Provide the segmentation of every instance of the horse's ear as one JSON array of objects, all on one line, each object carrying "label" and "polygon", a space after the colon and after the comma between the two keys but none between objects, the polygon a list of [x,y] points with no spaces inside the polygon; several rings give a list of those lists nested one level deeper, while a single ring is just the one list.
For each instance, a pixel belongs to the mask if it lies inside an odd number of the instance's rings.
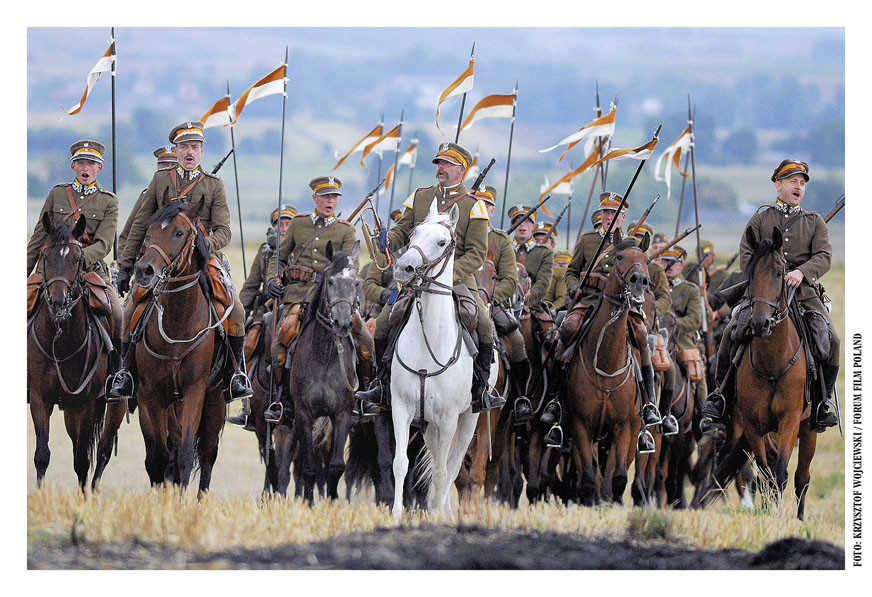
[{"label": "horse's ear", "polygon": [[87,221],[85,217],[80,217],[77,221],[72,231],[72,236],[78,240],[81,240],[82,235],[85,233],[85,229],[87,224]]},{"label": "horse's ear", "polygon": [[751,227],[750,226],[745,229],[745,238],[749,246],[751,247],[752,251],[756,249],[758,242]]},{"label": "horse's ear", "polygon": [[430,207],[428,213],[428,217],[433,216],[438,214],[438,211],[435,198],[434,198],[430,205]]},{"label": "horse's ear", "polygon": [[455,229],[457,223],[459,219],[459,209],[456,204],[451,207],[449,211],[449,223],[452,230]]},{"label": "horse's ear", "polygon": [[774,250],[780,250],[783,243],[783,236],[781,230],[777,227],[773,227],[772,235],[773,247]]},{"label": "horse's ear", "polygon": [[360,242],[358,239],[354,244],[351,251],[350,255],[350,259],[354,265],[355,269],[359,269]]},{"label": "horse's ear", "polygon": [[639,242],[638,247],[643,253],[647,253],[648,247],[649,249],[651,237],[647,234],[643,234],[641,242]]},{"label": "horse's ear", "polygon": [[328,240],[326,247],[326,256],[329,261],[332,261],[334,252],[333,253],[333,248],[332,241]]},{"label": "horse's ear", "polygon": [[613,236],[613,243],[614,245],[618,245],[623,239],[623,235],[621,230],[618,226],[614,229]]},{"label": "horse's ear", "polygon": [[49,212],[44,212],[42,218],[42,223],[44,231],[47,235],[51,235],[55,228],[54,224]]},{"label": "horse's ear", "polygon": [[192,221],[197,218],[205,204],[205,194],[201,198],[201,199],[193,209],[189,209],[189,216]]}]

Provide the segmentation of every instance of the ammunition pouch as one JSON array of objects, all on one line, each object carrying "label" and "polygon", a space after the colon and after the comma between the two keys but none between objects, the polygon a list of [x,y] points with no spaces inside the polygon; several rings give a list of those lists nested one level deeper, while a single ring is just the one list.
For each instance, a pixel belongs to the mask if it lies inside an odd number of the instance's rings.
[{"label": "ammunition pouch", "polygon": [[453,296],[461,323],[465,329],[470,332],[477,329],[478,323],[478,307],[476,299],[468,288],[462,284],[458,284],[453,287]]},{"label": "ammunition pouch", "polygon": [[286,348],[290,345],[293,339],[297,334],[299,330],[299,317],[301,305],[298,303],[292,305],[285,316],[280,323],[277,333],[277,339],[280,344]]},{"label": "ammunition pouch", "polygon": [[284,276],[287,280],[307,282],[313,278],[314,274],[314,270],[308,267],[295,264],[290,264],[286,267]]},{"label": "ammunition pouch", "polygon": [[520,326],[513,312],[505,309],[501,305],[496,305],[492,312],[494,325],[497,333],[500,336],[504,336],[512,332]]},{"label": "ammunition pouch", "polygon": [[577,333],[586,315],[587,308],[579,304],[575,306],[569,311],[559,329],[559,338],[567,345]]},{"label": "ammunition pouch", "polygon": [[705,368],[703,360],[700,355],[698,348],[691,349],[679,349],[679,357],[681,361],[685,366],[687,373],[689,379],[694,382],[699,382],[705,377]]}]

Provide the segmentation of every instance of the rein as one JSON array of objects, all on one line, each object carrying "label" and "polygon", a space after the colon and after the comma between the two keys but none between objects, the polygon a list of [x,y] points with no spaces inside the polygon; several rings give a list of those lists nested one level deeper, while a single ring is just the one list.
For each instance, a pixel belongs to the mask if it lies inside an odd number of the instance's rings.
[{"label": "rein", "polygon": [[[342,335],[336,333],[333,329],[330,315],[334,306],[338,304],[348,304],[353,314],[358,307],[358,300],[356,296],[352,299],[344,297],[340,297],[329,302],[325,302],[326,289],[322,287],[318,308],[315,313],[315,320],[317,324],[329,332],[337,352],[342,378],[347,390],[353,393],[359,389],[359,379],[353,370],[353,382],[349,382],[349,376],[345,361],[345,351],[344,340],[352,338],[350,333]],[[328,276],[326,267],[323,274],[325,281]]]}]

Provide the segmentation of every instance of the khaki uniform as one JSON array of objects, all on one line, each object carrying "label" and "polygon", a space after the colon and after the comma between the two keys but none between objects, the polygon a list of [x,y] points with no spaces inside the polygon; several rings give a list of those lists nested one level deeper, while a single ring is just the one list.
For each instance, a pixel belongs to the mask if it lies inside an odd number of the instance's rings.
[{"label": "khaki uniform", "polygon": [[[832,249],[827,225],[819,214],[800,209],[791,213],[786,209],[782,210],[774,205],[761,206],[750,219],[746,227],[751,229],[758,241],[770,237],[773,227],[780,228],[783,237],[782,254],[788,263],[787,272],[798,269],[803,273],[803,279],[795,293],[794,298],[802,303],[803,308],[817,311],[827,320],[831,338],[830,364],[838,367],[840,350],[840,340],[829,314],[822,302],[815,286],[821,277],[829,271],[831,264]],[[753,250],[743,233],[739,247],[741,268],[745,271]],[[791,223],[787,229],[783,227],[798,214],[803,214]]]},{"label": "khaki uniform", "polygon": [[121,328],[121,306],[104,260],[111,250],[116,232],[118,215],[118,201],[115,195],[98,187],[95,182],[91,187],[85,187],[77,182],[55,185],[45,201],[33,232],[27,246],[27,276],[31,274],[39,259],[41,250],[46,238],[42,222],[43,213],[50,213],[54,222],[58,223],[68,216],[66,222],[72,227],[76,224],[75,216],[69,216],[72,210],[70,202],[70,192],[77,206],[76,211],[86,218],[85,239],[83,239],[84,271],[94,271],[107,283],[109,300],[111,305],[116,335]]},{"label": "khaki uniform", "polygon": [[[331,241],[333,252],[341,250],[351,254],[356,238],[354,229],[351,224],[334,216],[326,219],[309,213],[294,217],[283,238],[278,251],[279,271],[283,276],[288,265],[296,265],[309,268],[314,272],[310,280],[288,280],[283,295],[283,303],[288,304],[302,303],[309,289],[314,283],[314,275],[324,270],[330,262],[326,254],[327,243]],[[276,264],[274,255],[269,259],[268,272],[274,272]]]},{"label": "khaki uniform", "polygon": [[273,250],[268,243],[263,243],[259,248],[257,253],[251,265],[251,269],[248,276],[239,293],[239,298],[246,313],[251,314],[255,309],[258,303],[257,299],[260,298],[260,305],[263,305],[267,299],[264,289],[267,281],[274,276],[275,270],[270,270],[268,266]]},{"label": "khaki uniform", "polygon": [[118,246],[117,244],[118,255],[122,255],[125,247],[126,241],[137,214],[146,194],[147,188],[141,192],[141,193],[133,207],[118,238]]},{"label": "khaki uniform", "polygon": [[[574,284],[578,284],[589,266],[603,237],[599,231],[586,231],[581,237],[575,247],[572,259],[567,267],[565,278],[568,287]],[[602,252],[591,274],[597,274],[607,279],[614,260],[614,246],[610,238],[605,244]],[[592,285],[593,281],[589,279],[579,301],[584,307],[592,305],[597,301],[601,291]]]},{"label": "khaki uniform", "polygon": [[[365,277],[362,287],[362,291],[366,299],[371,305],[368,317],[378,317],[383,308],[381,300],[382,292],[390,286],[393,280],[393,273],[390,269],[383,271],[376,267],[371,262],[365,265],[366,272],[361,272]],[[380,252],[375,252],[376,263],[383,268],[386,264],[386,257]]]},{"label": "khaki uniform", "polygon": [[492,248],[496,279],[493,291],[492,300],[494,304],[503,303],[511,299],[515,292],[518,282],[518,277],[515,254],[511,241],[505,232],[501,230],[489,229],[488,233],[489,255]]},{"label": "khaki uniform", "polygon": [[568,268],[567,266],[555,265],[553,269],[551,281],[549,288],[544,300],[552,305],[555,311],[563,307],[566,300],[567,288],[565,276]]},{"label": "khaki uniform", "polygon": [[673,299],[668,278],[662,265],[656,262],[649,262],[648,271],[650,287],[654,294],[655,298],[655,309],[657,314],[661,315],[670,309],[673,303]]},{"label": "khaki uniform", "polygon": [[544,308],[539,304],[546,298],[551,281],[553,269],[553,252],[548,246],[535,244],[535,240],[531,239],[525,243],[521,244],[513,241],[516,254],[516,260],[524,265],[532,281],[532,285],[529,297],[529,304],[532,312],[541,312]]},{"label": "khaki uniform", "polygon": [[675,344],[681,349],[691,349],[697,347],[698,341],[698,331],[702,323],[702,310],[700,302],[700,291],[697,285],[680,277],[670,280],[672,300],[671,308],[677,318],[679,333]]},{"label": "khaki uniform", "polygon": [[[455,204],[459,210],[459,216],[455,231],[456,241],[453,284],[463,283],[470,291],[478,303],[478,325],[477,329],[480,343],[493,343],[493,328],[489,318],[487,309],[478,293],[474,274],[482,265],[486,257],[488,240],[487,233],[489,219],[484,202],[468,195],[462,182],[455,187],[447,190],[438,185],[417,189],[403,204],[405,209],[402,217],[387,233],[390,250],[396,251],[408,244],[412,230],[427,217],[431,205],[435,200],[437,209],[442,209],[448,202],[460,196]],[[377,321],[376,337],[388,337],[388,309],[383,309]]]},{"label": "khaki uniform", "polygon": [[[159,169],[154,175],[146,191],[129,232],[119,263],[120,268],[131,270],[138,256],[153,215],[173,200],[195,179],[196,183],[187,193],[185,198],[192,207],[204,201],[199,213],[199,219],[205,229],[211,253],[216,256],[219,262],[223,262],[223,256],[220,250],[229,243],[231,237],[230,222],[230,215],[222,179],[199,168],[193,171],[198,174],[192,178],[191,174],[178,166]],[[237,297],[230,315],[231,322],[229,328],[239,336],[244,335],[244,309]],[[124,323],[121,336],[125,341],[129,341],[129,323],[136,306],[132,301],[128,301],[124,309]]]}]

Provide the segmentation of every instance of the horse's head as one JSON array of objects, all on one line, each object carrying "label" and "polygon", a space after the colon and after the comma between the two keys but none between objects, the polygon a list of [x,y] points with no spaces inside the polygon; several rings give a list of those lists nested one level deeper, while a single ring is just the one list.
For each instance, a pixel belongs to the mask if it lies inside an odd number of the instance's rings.
[{"label": "horse's head", "polygon": [[678,325],[677,318],[674,312],[669,310],[658,317],[660,327],[659,332],[667,341],[667,345],[671,350],[674,346],[675,341],[680,331]]},{"label": "horse's head", "polygon": [[356,240],[350,255],[342,251],[333,251],[332,242],[328,241],[326,248],[326,255],[330,262],[321,273],[322,281],[320,303],[325,306],[329,312],[330,324],[334,333],[340,337],[347,337],[352,330],[353,324],[352,317],[357,307],[362,283],[357,272],[357,262],[360,251],[360,242]]},{"label": "horse's head", "polygon": [[781,253],[783,239],[780,229],[773,227],[771,238],[765,238],[758,242],[751,228],[747,227],[745,235],[747,242],[754,251],[746,267],[748,278],[748,293],[752,306],[752,313],[750,323],[753,336],[764,337],[770,335],[775,324],[782,320],[787,310],[786,302],[780,307],[785,298],[784,294],[786,267],[786,263]]},{"label": "horse's head", "polygon": [[147,233],[150,238],[150,243],[141,258],[136,262],[135,269],[136,279],[139,286],[151,289],[160,281],[170,276],[176,276],[190,270],[203,270],[209,257],[209,243],[199,229],[197,219],[205,198],[193,209],[186,201],[171,201],[154,215]]},{"label": "horse's head", "polygon": [[480,293],[485,293],[484,299],[486,303],[490,302],[490,297],[492,297],[496,279],[496,270],[493,260],[486,258],[482,265],[474,274],[477,287]]},{"label": "horse's head", "polygon": [[42,223],[47,239],[42,248],[43,285],[42,290],[50,315],[56,320],[69,319],[73,306],[81,299],[83,291],[81,277],[84,265],[84,250],[81,239],[85,231],[86,221],[85,217],[80,217],[72,229],[64,222],[54,224],[49,213],[45,212],[42,218]]},{"label": "horse's head", "polygon": [[[449,257],[453,256],[455,244],[455,229],[459,216],[459,210],[456,205],[452,206],[448,213],[438,213],[433,205],[428,216],[413,230],[408,249],[396,262],[394,268],[394,279],[403,284],[408,283],[412,278],[429,279],[437,278],[444,269]],[[443,263],[443,269],[435,274],[431,274],[431,270],[435,269],[439,263]]]},{"label": "horse's head", "polygon": [[648,276],[648,261],[645,253],[636,246],[636,241],[632,239],[618,241],[614,248],[615,252],[614,265],[610,273],[605,292],[613,295],[620,295],[622,300],[626,300],[638,306],[642,306],[645,302],[646,294],[650,284]]},{"label": "horse's head", "polygon": [[512,302],[511,309],[518,317],[523,311],[532,286],[532,281],[530,276],[526,269],[525,265],[521,263],[516,263],[518,275],[518,283],[511,300]]}]

